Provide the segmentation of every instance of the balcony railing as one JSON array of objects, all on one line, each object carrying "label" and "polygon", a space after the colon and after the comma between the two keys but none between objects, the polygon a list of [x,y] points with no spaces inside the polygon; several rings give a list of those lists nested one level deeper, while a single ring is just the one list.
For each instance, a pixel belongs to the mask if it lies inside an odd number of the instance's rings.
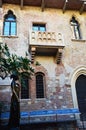
[{"label": "balcony railing", "polygon": [[42,45],[47,46],[64,46],[64,42],[63,37],[61,33],[49,32],[43,32],[37,31],[33,31],[31,32],[30,41],[30,45],[36,45],[34,46],[39,45],[41,45],[44,46]]},{"label": "balcony railing", "polygon": [[62,53],[62,51],[64,47],[64,41],[63,37],[61,33],[51,32],[44,32],[36,31],[32,31],[30,37],[30,44],[29,42],[30,46],[31,58],[32,63],[34,63],[34,59],[35,55],[49,55],[47,56],[51,55],[56,57],[56,62],[58,65],[61,61]]}]

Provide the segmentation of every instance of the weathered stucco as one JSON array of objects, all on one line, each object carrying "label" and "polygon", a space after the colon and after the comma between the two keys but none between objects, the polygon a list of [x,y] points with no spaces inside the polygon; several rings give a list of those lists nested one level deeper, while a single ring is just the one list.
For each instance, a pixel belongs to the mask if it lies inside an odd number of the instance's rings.
[{"label": "weathered stucco", "polygon": [[[78,11],[67,11],[63,14],[62,10],[58,9],[46,9],[43,13],[40,8],[36,7],[32,7],[26,6],[21,10],[19,6],[15,5],[9,5],[5,4],[7,5],[3,5],[2,9],[0,9],[0,33],[3,43],[7,43],[9,47],[11,52],[23,56],[24,56],[26,51],[27,53],[29,49],[30,39],[30,33],[32,30],[32,23],[45,23],[46,25],[46,31],[53,32],[57,33],[55,34],[61,33],[63,37],[64,45],[65,46],[63,50],[62,57],[62,61],[60,65],[56,64],[54,56],[35,56],[35,61],[38,61],[41,65],[46,71],[46,94],[45,99],[36,99],[34,92],[35,89],[32,87],[30,93],[32,93],[30,99],[24,100],[21,99],[21,110],[26,110],[47,109],[55,109],[68,108],[72,108],[74,103],[74,100],[72,100],[73,96],[71,92],[71,84],[75,84],[70,82],[74,73],[76,68],[80,66],[86,66],[86,17],[86,13],[83,13],[81,16]],[[10,37],[12,36],[7,37],[3,36],[3,26],[4,15],[9,11],[7,10],[12,10],[17,19],[17,36],[16,36]],[[80,24],[80,28],[82,36],[82,40],[76,40],[74,39],[72,30],[70,25],[70,21],[72,17],[73,15],[77,19]],[[2,85],[0,88],[0,92],[5,93],[2,89]],[[7,89],[5,97],[10,91],[9,87],[8,86],[9,92]],[[32,86],[34,85],[34,81],[32,79],[33,84]],[[0,84],[2,84],[1,80],[0,79]],[[4,95],[0,95],[2,98],[3,96]],[[9,98],[10,100],[10,95]]]}]

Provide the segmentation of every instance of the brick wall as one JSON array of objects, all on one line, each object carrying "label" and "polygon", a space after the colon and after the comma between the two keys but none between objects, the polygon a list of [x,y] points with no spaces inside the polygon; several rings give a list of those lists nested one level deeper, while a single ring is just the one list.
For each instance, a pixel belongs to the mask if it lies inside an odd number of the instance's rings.
[{"label": "brick wall", "polygon": [[[72,108],[73,106],[72,96],[71,89],[71,78],[70,78],[73,73],[78,66],[86,66],[86,42],[85,40],[86,36],[85,29],[84,29],[86,25],[85,20],[86,14],[85,12],[82,16],[76,11],[68,11],[64,14],[63,15],[62,10],[54,9],[47,9],[46,8],[44,12],[41,12],[40,8],[36,7],[24,7],[22,11],[19,6],[13,5],[3,5],[3,11],[0,12],[0,17],[2,20],[0,20],[0,25],[3,23],[3,19],[4,15],[9,11],[7,10],[12,10],[17,19],[17,36],[15,37],[6,37],[2,36],[3,42],[8,44],[9,47],[11,52],[23,56],[25,55],[25,52],[29,50],[29,46],[30,32],[32,29],[32,23],[35,22],[42,23],[46,23],[47,32],[48,31],[53,31],[57,33],[62,33],[64,41],[65,48],[63,49],[62,60],[61,64],[57,65],[55,61],[55,57],[53,56],[42,56],[36,55],[35,57],[35,61],[37,61],[41,64],[39,67],[33,66],[35,70],[35,74],[37,72],[42,72],[44,73],[46,78],[46,83],[45,90],[46,95],[44,99],[36,99],[35,77],[34,75],[32,78],[32,80],[30,80],[30,99],[21,99],[20,106],[21,104],[21,111],[28,111],[42,109],[53,109]],[[72,36],[73,36],[73,34],[70,25],[70,20],[74,14],[75,14],[81,26],[81,27],[83,38],[82,40],[74,40]],[[0,101],[2,98],[5,102],[6,101],[10,100],[10,93],[11,95],[10,87],[7,86],[7,92],[4,88],[2,92],[2,86],[0,86]]]}]

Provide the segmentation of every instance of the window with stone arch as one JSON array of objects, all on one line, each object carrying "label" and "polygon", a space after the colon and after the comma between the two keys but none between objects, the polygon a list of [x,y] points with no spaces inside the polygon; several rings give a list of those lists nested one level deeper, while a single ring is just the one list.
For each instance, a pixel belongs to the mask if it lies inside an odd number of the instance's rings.
[{"label": "window with stone arch", "polygon": [[36,75],[36,98],[45,98],[45,75],[41,72],[37,72]]},{"label": "window with stone arch", "polygon": [[71,20],[70,21],[73,32],[74,38],[77,39],[83,39],[81,38],[80,25],[74,16],[73,16]]},{"label": "window with stone arch", "polygon": [[21,78],[21,99],[26,99],[30,98],[29,91],[29,79],[27,75],[27,72],[26,74],[24,73],[22,73]]},{"label": "window with stone arch", "polygon": [[16,17],[10,9],[8,12],[4,17],[3,30],[3,35],[8,36],[15,36],[17,33],[17,28],[16,21]]}]

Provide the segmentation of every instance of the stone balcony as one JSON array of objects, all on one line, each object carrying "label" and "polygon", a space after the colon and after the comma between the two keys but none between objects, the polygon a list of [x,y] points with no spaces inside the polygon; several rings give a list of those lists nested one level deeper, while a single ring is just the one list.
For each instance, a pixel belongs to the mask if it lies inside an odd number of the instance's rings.
[{"label": "stone balcony", "polygon": [[62,51],[63,49],[65,45],[64,46],[64,41],[63,37],[61,33],[49,32],[45,31],[47,32],[33,31],[32,30],[30,37],[29,46],[30,44],[30,49],[32,60],[33,63],[34,61],[34,56],[37,55],[46,55],[50,56],[48,55],[56,56],[59,61],[57,61],[58,64],[61,59],[62,53]]},{"label": "stone balcony", "polygon": [[31,35],[30,39],[31,37],[30,41],[30,45],[40,45],[47,46],[45,45],[50,46],[64,46],[63,38],[61,33],[57,33],[57,34],[54,32],[44,32],[36,31],[32,31]]}]

